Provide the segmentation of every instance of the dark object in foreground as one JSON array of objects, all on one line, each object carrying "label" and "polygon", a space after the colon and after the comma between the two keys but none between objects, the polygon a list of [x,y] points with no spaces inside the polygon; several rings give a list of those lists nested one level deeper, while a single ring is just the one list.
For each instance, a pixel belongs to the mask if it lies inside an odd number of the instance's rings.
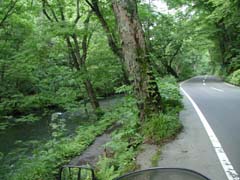
[{"label": "dark object in foreground", "polygon": [[[191,170],[179,168],[152,168],[150,169],[149,169],[133,172],[122,176],[115,179],[116,180],[210,180],[210,179],[199,173]],[[97,180],[96,176],[95,176],[93,168],[88,167],[84,166],[75,166],[68,165],[64,166],[60,169],[59,180],[89,180]]]},{"label": "dark object in foreground", "polygon": [[61,166],[59,173],[59,180],[86,180],[84,179],[91,180],[97,180],[96,175],[95,177],[94,169],[90,167],[86,166],[78,166],[66,165],[62,167]]},{"label": "dark object in foreground", "polygon": [[210,180],[210,179],[199,173],[191,170],[179,168],[153,168],[149,169],[143,170],[127,174],[115,179],[116,180]]}]

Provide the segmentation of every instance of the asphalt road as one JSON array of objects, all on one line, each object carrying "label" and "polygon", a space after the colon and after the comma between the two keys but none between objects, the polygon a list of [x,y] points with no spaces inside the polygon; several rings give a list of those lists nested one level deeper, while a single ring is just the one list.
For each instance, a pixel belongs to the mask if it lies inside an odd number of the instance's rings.
[{"label": "asphalt road", "polygon": [[211,127],[222,146],[228,158],[236,172],[240,175],[240,88],[228,84],[213,76],[197,76],[181,84],[181,86],[184,90],[192,99],[197,105],[205,117],[208,123]]}]

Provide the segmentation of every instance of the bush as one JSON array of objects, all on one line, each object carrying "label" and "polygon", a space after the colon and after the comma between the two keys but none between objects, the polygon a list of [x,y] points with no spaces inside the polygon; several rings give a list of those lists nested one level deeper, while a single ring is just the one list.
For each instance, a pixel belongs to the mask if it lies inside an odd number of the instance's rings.
[{"label": "bush", "polygon": [[226,79],[231,83],[236,85],[240,85],[240,69],[235,71]]},{"label": "bush", "polygon": [[178,84],[175,78],[171,76],[165,76],[167,77],[157,79],[157,82],[162,99],[165,111],[172,111],[179,112],[182,108],[183,107],[181,99],[182,99],[182,97],[180,93]]},{"label": "bush", "polygon": [[[100,160],[97,165],[98,169],[97,175],[100,180],[104,180],[106,179],[111,180],[119,175],[125,174],[125,173],[136,169],[135,158],[139,149],[138,147],[143,143],[144,139],[148,140],[154,143],[161,143],[173,137],[181,130],[182,126],[179,120],[178,114],[182,107],[181,99],[182,97],[180,94],[177,82],[174,77],[165,77],[157,80],[158,85],[161,93],[164,107],[165,107],[164,112],[154,115],[141,125],[138,116],[138,111],[136,105],[136,99],[132,98],[127,98],[127,101],[118,108],[118,119],[123,123],[123,127],[114,133],[112,135],[112,141],[106,144],[106,149],[110,151],[109,154],[107,150],[107,153]],[[118,92],[128,92],[128,94],[131,94],[132,89],[128,86],[123,86],[120,88],[118,88]],[[156,164],[156,160],[160,155],[160,150],[153,160]]]},{"label": "bush", "polygon": [[180,121],[179,120],[179,113],[183,106],[181,99],[182,101],[182,96],[180,93],[179,86],[175,78],[171,76],[165,76],[165,77],[157,79],[158,86],[160,91],[163,103],[164,108],[164,112],[160,113],[161,114],[156,114],[149,118],[148,119],[143,125],[143,135],[144,133],[146,139],[151,142],[154,143],[159,144],[167,140],[172,138],[181,130],[182,126]]},{"label": "bush", "polygon": [[98,179],[103,180],[111,180],[125,173],[133,170],[136,168],[135,163],[135,158],[137,154],[137,147],[143,142],[143,138],[139,133],[139,126],[138,122],[139,120],[137,115],[138,113],[136,105],[136,100],[130,97],[126,97],[125,101],[122,105],[118,107],[118,112],[116,117],[122,124],[122,128],[112,133],[112,141],[106,144],[106,153],[100,160],[97,165],[97,175]]},{"label": "bush", "polygon": [[147,139],[149,141],[153,143],[159,144],[166,141],[172,138],[181,130],[182,126],[178,118],[178,114],[177,114],[173,112],[169,112],[168,114],[163,114],[161,113],[157,115],[155,115],[148,119],[148,120],[143,126],[143,132]]}]

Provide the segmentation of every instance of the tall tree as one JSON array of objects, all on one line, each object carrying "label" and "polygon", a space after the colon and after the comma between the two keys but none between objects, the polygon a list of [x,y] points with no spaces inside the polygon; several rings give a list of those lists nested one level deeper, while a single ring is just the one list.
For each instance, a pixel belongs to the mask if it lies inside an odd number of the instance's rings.
[{"label": "tall tree", "polygon": [[215,47],[210,49],[212,60],[214,65],[218,65],[218,68],[214,67],[213,68],[218,70],[217,74],[228,75],[240,68],[240,63],[239,59],[240,55],[239,44],[240,46],[239,35],[240,30],[239,25],[240,20],[239,17],[239,9],[240,5],[238,0],[228,0],[224,1],[214,0],[192,0],[174,1],[166,0],[170,6],[176,8],[184,5],[189,7],[194,13],[194,17],[198,17],[198,29],[202,28],[202,32],[204,31],[205,34],[208,34],[208,38],[211,39],[215,46]]},{"label": "tall tree", "polygon": [[96,111],[99,109],[99,104],[96,97],[93,86],[88,75],[88,71],[86,65],[87,54],[88,50],[88,46],[91,38],[91,34],[89,31],[89,25],[91,14],[90,10],[87,16],[83,22],[83,36],[79,37],[76,32],[78,24],[82,17],[80,13],[80,0],[76,0],[76,8],[75,17],[72,22],[71,18],[66,16],[67,10],[65,6],[67,2],[58,0],[55,3],[57,4],[51,4],[46,0],[42,0],[42,10],[47,19],[54,25],[55,23],[60,25],[60,28],[64,28],[67,29],[69,24],[72,29],[63,34],[69,51],[71,63],[76,70],[84,74],[84,84],[89,98],[93,109]]},{"label": "tall tree", "polygon": [[150,62],[148,54],[145,40],[144,35],[141,24],[139,20],[137,8],[137,0],[112,0],[112,5],[115,16],[118,26],[119,30],[120,38],[122,42],[122,49],[124,60],[125,65],[128,71],[129,75],[134,87],[135,94],[137,98],[138,102],[138,107],[140,111],[140,119],[143,120],[150,114],[161,110],[161,98],[160,93],[151,69]]},{"label": "tall tree", "polygon": [[122,49],[120,46],[120,43],[114,32],[114,30],[112,30],[109,24],[103,14],[100,7],[99,6],[99,0],[85,0],[87,4],[91,7],[92,11],[94,12],[102,26],[104,31],[105,31],[108,41],[108,44],[111,49],[113,52],[119,59],[122,65],[123,76],[126,84],[129,84],[128,75],[126,68],[124,65],[124,58],[123,54]]}]

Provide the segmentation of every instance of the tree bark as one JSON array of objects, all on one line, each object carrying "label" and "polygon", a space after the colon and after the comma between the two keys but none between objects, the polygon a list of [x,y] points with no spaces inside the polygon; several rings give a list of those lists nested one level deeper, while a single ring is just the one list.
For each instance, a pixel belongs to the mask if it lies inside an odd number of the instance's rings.
[{"label": "tree bark", "polygon": [[124,58],[123,54],[122,49],[123,48],[119,47],[119,42],[118,44],[117,39],[114,34],[111,30],[107,22],[102,14],[99,7],[98,0],[94,0],[88,1],[90,0],[85,0],[97,17],[99,21],[102,26],[102,27],[106,34],[108,42],[108,44],[112,51],[119,59],[121,64],[121,68],[123,73],[123,78],[125,83],[128,84],[130,83],[128,78],[128,74],[126,69],[124,65]]},{"label": "tree bark", "polygon": [[118,26],[121,40],[122,42],[122,50],[124,58],[124,62],[131,80],[133,84],[136,97],[138,101],[138,106],[140,113],[140,119],[143,120],[147,117],[153,113],[160,111],[162,109],[161,104],[161,97],[154,77],[151,68],[146,46],[144,35],[138,16],[137,11],[137,5],[136,0],[112,0],[112,5]]},{"label": "tree bark", "polygon": [[85,87],[87,91],[88,95],[90,99],[91,106],[92,106],[95,112],[99,110],[99,104],[95,95],[94,89],[90,80],[88,79],[86,79],[84,83],[85,85]]}]

